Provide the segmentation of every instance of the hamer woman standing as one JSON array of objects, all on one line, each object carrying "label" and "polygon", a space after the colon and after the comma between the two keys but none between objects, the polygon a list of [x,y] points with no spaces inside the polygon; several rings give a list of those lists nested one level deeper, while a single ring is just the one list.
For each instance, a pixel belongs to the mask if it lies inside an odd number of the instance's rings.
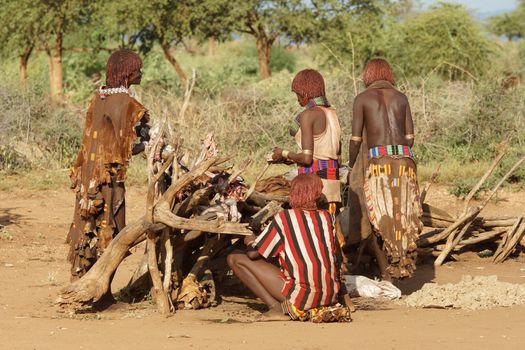
[{"label": "hamer woman standing", "polygon": [[416,242],[422,227],[420,216],[422,212],[419,197],[416,166],[411,148],[414,142],[414,127],[409,102],[406,96],[395,88],[395,81],[390,65],[384,59],[373,59],[367,63],[362,76],[367,89],[354,99],[352,127],[352,135],[349,146],[350,160],[350,168],[355,164],[364,135],[368,144],[368,164],[364,186],[368,216],[375,233],[371,238],[383,279],[398,279],[412,276],[416,268],[417,247]]},{"label": "hamer woman standing", "polygon": [[334,216],[337,206],[341,201],[339,174],[339,165],[341,130],[338,118],[335,111],[329,103],[326,97],[324,79],[318,71],[311,69],[306,69],[299,72],[292,81],[292,91],[296,94],[299,104],[306,109],[298,115],[296,119],[300,129],[292,133],[298,146],[298,152],[292,152],[276,147],[273,152],[272,159],[277,162],[292,162],[298,164],[298,174],[306,173],[314,174],[321,178],[323,185],[323,192],[329,204],[329,212]]},{"label": "hamer woman standing", "polygon": [[[125,188],[124,183],[131,155],[142,152],[149,138],[148,115],[146,108],[135,99],[129,87],[134,84],[140,84],[142,63],[140,57],[131,50],[124,49],[113,52],[106,65],[106,84],[97,91],[88,108],[79,154],[71,172],[72,188],[76,190],[76,195],[74,217],[67,238],[70,247],[68,258],[71,264],[71,279],[75,280],[83,276],[92,266],[113,238],[125,225]],[[140,136],[140,143],[135,142]]]}]

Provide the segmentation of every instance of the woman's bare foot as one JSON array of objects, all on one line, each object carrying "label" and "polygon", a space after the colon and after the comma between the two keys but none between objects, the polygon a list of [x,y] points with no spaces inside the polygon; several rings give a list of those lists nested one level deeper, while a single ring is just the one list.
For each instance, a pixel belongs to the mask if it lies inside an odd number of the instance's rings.
[{"label": "woman's bare foot", "polygon": [[277,303],[269,308],[269,310],[259,315],[256,320],[259,322],[282,321],[286,321],[291,320],[289,316],[284,314],[282,309],[280,303]]},{"label": "woman's bare foot", "polygon": [[351,300],[350,296],[349,294],[345,294],[343,298],[343,304],[347,307],[348,307],[351,313],[355,312],[356,310],[355,306]]}]

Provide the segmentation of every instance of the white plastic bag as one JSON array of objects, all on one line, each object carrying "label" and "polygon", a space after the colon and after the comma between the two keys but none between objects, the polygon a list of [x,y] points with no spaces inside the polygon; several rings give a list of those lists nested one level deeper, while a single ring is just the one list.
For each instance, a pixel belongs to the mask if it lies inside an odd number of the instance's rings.
[{"label": "white plastic bag", "polygon": [[401,297],[401,291],[390,282],[386,281],[381,281],[373,280],[363,276],[355,275],[345,275],[345,284],[349,293],[351,294],[355,291],[358,295],[362,297],[377,298],[382,297],[392,299],[397,299]]}]

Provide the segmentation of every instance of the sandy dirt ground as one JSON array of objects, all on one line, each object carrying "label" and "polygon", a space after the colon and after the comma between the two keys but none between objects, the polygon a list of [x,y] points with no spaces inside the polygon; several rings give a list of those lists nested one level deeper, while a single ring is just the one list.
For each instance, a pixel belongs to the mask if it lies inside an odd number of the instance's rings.
[{"label": "sandy dirt ground", "polygon": [[[224,297],[219,306],[205,310],[181,311],[168,318],[161,317],[150,302],[132,304],[118,303],[102,313],[69,314],[61,312],[54,304],[58,291],[69,282],[69,267],[66,260],[67,248],[64,241],[73,211],[73,194],[65,190],[31,193],[27,191],[15,189],[9,192],[0,192],[0,281],[0,349],[264,349],[523,349],[525,316],[525,306],[478,311],[409,308],[400,303],[370,303],[361,301],[352,323],[342,324],[315,324],[295,322],[258,323],[249,321],[257,315],[258,301],[239,297]],[[458,282],[463,275],[497,275],[500,280],[515,283],[525,283],[525,259],[523,255],[499,265],[494,265],[487,259],[468,256],[458,262],[449,262],[437,270],[430,264],[420,266],[415,277],[398,285],[408,295],[426,282]],[[503,193],[485,211],[490,214],[525,215],[525,193]],[[139,246],[124,262],[118,272],[113,285],[113,292],[126,284],[143,251]],[[143,213],[146,194],[143,188],[128,190],[128,223]],[[460,208],[463,204],[449,195],[444,187],[435,187],[429,194],[427,202],[445,208]]]}]

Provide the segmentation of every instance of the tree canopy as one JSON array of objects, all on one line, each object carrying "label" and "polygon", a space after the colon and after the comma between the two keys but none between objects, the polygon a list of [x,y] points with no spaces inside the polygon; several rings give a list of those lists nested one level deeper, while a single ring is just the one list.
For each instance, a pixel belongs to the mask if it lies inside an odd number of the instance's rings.
[{"label": "tree canopy", "polygon": [[255,39],[258,54],[260,75],[261,79],[266,79],[271,75],[270,64],[271,50],[272,46],[279,37],[286,37],[290,40],[300,42],[311,37],[314,30],[314,20],[316,1],[290,0],[247,0],[239,2],[227,0],[207,0],[203,2],[209,4],[208,8],[219,6],[223,10],[215,23],[215,27],[229,28],[228,32],[236,32],[251,36]]},{"label": "tree canopy", "polygon": [[496,16],[489,18],[489,27],[491,31],[495,34],[499,36],[504,36],[510,41],[514,39],[523,38],[525,35],[525,0],[520,0],[519,4],[516,10]]},{"label": "tree canopy", "polygon": [[464,7],[460,5],[443,3],[425,12],[412,16],[399,25],[399,33],[391,52],[392,58],[398,65],[402,67],[406,75],[426,75],[434,71],[440,73],[449,78],[454,79],[481,75],[489,65],[489,58],[494,49],[493,46],[484,34],[481,26],[472,18]]},{"label": "tree canopy", "polygon": [[[62,95],[62,56],[64,51],[111,51],[119,47],[131,47],[146,55],[155,47],[173,67],[183,86],[187,80],[185,70],[178,62],[180,50],[184,50],[189,39],[220,41],[231,40],[244,36],[254,41],[257,51],[260,79],[271,76],[270,60],[275,42],[301,45],[306,43],[318,48],[318,57],[326,64],[349,65],[360,68],[372,57],[384,57],[393,61],[395,67],[402,69],[407,76],[437,72],[453,79],[476,76],[484,72],[493,47],[480,24],[460,5],[442,3],[422,12],[414,12],[414,0],[248,0],[242,1],[220,0],[135,0],[108,2],[97,0],[0,0],[3,9],[0,18],[5,25],[0,28],[1,54],[5,57],[16,57],[20,63],[20,74],[23,85],[27,79],[27,66],[32,52],[41,51],[48,56],[51,92],[55,96]],[[490,30],[498,35],[504,35],[510,40],[523,37],[525,29],[525,0],[520,0],[517,10],[490,19]]]}]

